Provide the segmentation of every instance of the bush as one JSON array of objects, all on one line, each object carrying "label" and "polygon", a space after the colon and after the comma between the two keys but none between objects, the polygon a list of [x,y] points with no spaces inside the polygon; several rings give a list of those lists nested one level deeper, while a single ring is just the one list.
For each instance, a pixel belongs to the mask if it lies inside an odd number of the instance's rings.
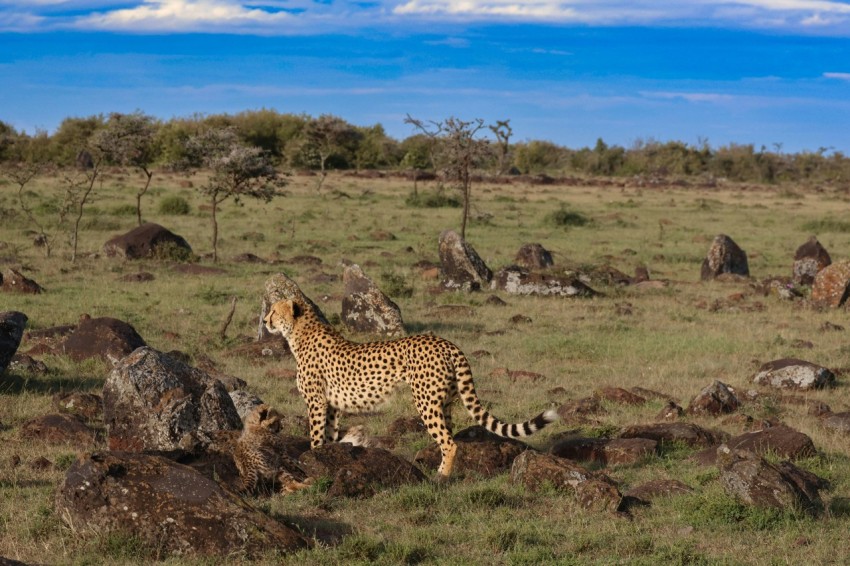
[{"label": "bush", "polygon": [[155,246],[152,251],[152,258],[157,260],[166,261],[186,262],[192,260],[192,255],[191,251],[171,241],[166,241]]},{"label": "bush", "polygon": [[136,206],[131,204],[125,204],[114,207],[111,211],[111,214],[117,216],[135,216],[137,212]]},{"label": "bush", "polygon": [[556,226],[565,227],[583,226],[588,225],[590,221],[584,214],[570,210],[562,206],[560,209],[549,214],[546,218],[548,222]]},{"label": "bush", "polygon": [[457,198],[446,195],[441,189],[434,193],[423,193],[411,194],[404,202],[409,206],[419,208],[439,208],[443,207],[458,208],[462,205],[461,201]]},{"label": "bush", "polygon": [[191,210],[189,203],[183,198],[179,196],[169,196],[162,199],[159,204],[159,213],[166,215],[188,215]]}]

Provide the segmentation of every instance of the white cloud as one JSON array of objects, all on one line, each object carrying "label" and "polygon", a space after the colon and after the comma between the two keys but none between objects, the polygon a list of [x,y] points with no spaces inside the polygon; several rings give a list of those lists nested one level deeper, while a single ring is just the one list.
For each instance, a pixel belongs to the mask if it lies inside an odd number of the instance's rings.
[{"label": "white cloud", "polygon": [[823,77],[832,79],[836,79],[850,82],[850,72],[827,72],[823,74]]},{"label": "white cloud", "polygon": [[657,91],[644,91],[639,94],[648,98],[655,98],[669,100],[674,100],[678,99],[696,103],[726,103],[736,100],[735,96],[727,94],[698,92],[679,92]]}]

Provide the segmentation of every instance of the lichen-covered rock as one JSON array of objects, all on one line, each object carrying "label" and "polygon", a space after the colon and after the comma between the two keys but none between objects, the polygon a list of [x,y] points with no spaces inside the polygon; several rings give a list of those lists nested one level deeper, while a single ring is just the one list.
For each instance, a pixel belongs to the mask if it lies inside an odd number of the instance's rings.
[{"label": "lichen-covered rock", "polygon": [[96,421],[102,419],[103,411],[103,405],[102,398],[95,394],[80,392],[69,392],[67,393],[58,393],[53,396],[52,401],[53,405],[58,411],[79,416],[88,421]]},{"label": "lichen-covered rock", "polygon": [[121,360],[107,378],[103,389],[104,419],[108,432],[109,449],[126,451],[192,449],[206,446],[213,442],[212,435],[218,431],[241,429],[242,424],[233,402],[222,383],[201,370],[187,365],[151,348],[143,347]]},{"label": "lichen-covered rock", "polygon": [[80,361],[92,358],[100,358],[108,363],[115,364],[122,358],[138,348],[147,344],[131,325],[123,321],[108,317],[84,318],[75,329],[62,343],[59,350],[75,360]]},{"label": "lichen-covered rock", "polygon": [[400,308],[388,297],[366,276],[358,265],[353,264],[346,267],[343,274],[344,292],[342,303],[342,322],[353,331],[395,337],[401,336],[405,333]]},{"label": "lichen-covered rock", "polygon": [[12,359],[15,355],[19,346],[28,320],[27,316],[23,313],[15,311],[0,312],[0,375],[2,375],[9,365]]},{"label": "lichen-covered rock", "polygon": [[576,277],[546,273],[535,273],[519,266],[509,266],[499,270],[492,279],[490,286],[492,290],[501,290],[511,294],[522,295],[576,297],[591,297],[599,294]]},{"label": "lichen-covered rock", "polygon": [[753,378],[754,383],[770,386],[776,388],[788,388],[802,390],[819,389],[834,384],[835,376],[829,369],[803,360],[791,358],[787,358],[764,363]]},{"label": "lichen-covered rock", "polygon": [[551,252],[547,250],[540,244],[532,243],[521,246],[516,255],[515,262],[519,265],[528,269],[544,269],[550,267],[554,264]]},{"label": "lichen-covered rock", "polygon": [[441,281],[444,288],[451,290],[460,290],[469,291],[481,289],[489,284],[493,276],[492,272],[473,248],[458,234],[452,230],[445,230],[440,234],[439,243],[439,252],[441,267]]},{"label": "lichen-covered rock", "polygon": [[[187,257],[191,255],[192,251],[191,247],[184,238],[155,223],[149,222],[137,227],[122,235],[112,238],[105,243],[103,249],[105,255],[109,257],[119,257],[130,260],[155,257],[159,250],[164,250],[168,247],[178,250]],[[174,257],[173,250],[168,250],[169,257]]]},{"label": "lichen-covered rock", "polygon": [[738,409],[740,402],[734,392],[725,384],[716,379],[713,383],[705,387],[690,403],[687,410],[688,413],[694,415],[707,415],[716,416],[721,414],[732,413]]},{"label": "lichen-covered rock", "polygon": [[811,285],[819,272],[832,263],[830,256],[826,249],[821,245],[816,236],[811,236],[807,242],[798,247],[795,253],[794,258],[792,278],[795,284],[804,285]]},{"label": "lichen-covered rock", "polygon": [[215,557],[244,555],[253,558],[267,552],[292,552],[310,547],[309,542],[295,531],[254,508],[237,495],[191,468],[159,456],[119,452],[102,452],[78,459],[68,470],[55,499],[56,515],[62,518],[76,534],[102,536],[106,533],[118,533],[135,537],[151,550],[169,556],[206,556]]},{"label": "lichen-covered rock", "polygon": [[729,236],[722,234],[716,236],[703,262],[701,270],[701,277],[702,281],[714,279],[722,274],[733,274],[748,277],[749,273],[747,255]]},{"label": "lichen-covered rock", "polygon": [[813,281],[811,298],[814,303],[819,305],[836,308],[846,305],[848,297],[850,297],[850,259],[830,264],[818,272]]}]

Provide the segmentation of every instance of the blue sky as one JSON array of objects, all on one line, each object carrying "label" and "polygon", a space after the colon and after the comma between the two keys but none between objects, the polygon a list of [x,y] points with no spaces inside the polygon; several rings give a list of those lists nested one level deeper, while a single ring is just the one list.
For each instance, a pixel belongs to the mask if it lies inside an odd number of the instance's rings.
[{"label": "blue sky", "polygon": [[400,139],[415,132],[403,120],[407,114],[427,120],[483,118],[487,122],[510,118],[515,140],[543,139],[571,147],[593,145],[599,136],[609,143],[629,146],[638,140],[678,140],[694,145],[705,139],[714,147],[738,142],[787,151],[833,149],[850,155],[850,0],[637,0],[516,1],[512,0],[381,0],[371,1],[251,0],[0,0],[0,119],[21,131],[53,130],[64,117],[139,110],[163,118],[268,108],[287,113],[334,114],[358,125],[383,124],[390,135]]}]

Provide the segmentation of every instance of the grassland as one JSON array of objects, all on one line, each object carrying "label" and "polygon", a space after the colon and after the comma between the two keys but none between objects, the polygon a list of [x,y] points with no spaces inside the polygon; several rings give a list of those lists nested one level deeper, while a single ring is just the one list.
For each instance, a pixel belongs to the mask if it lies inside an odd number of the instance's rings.
[{"label": "grassland", "polygon": [[[263,283],[272,273],[285,272],[331,317],[340,310],[342,260],[357,262],[380,286],[413,290],[395,297],[409,330],[437,332],[467,351],[486,350],[492,355],[472,360],[478,391],[494,413],[508,420],[527,418],[545,407],[588,396],[601,386],[644,387],[673,395],[683,404],[716,378],[745,392],[759,363],[782,357],[800,357],[839,371],[838,387],[805,395],[841,411],[850,410],[850,352],[848,311],[825,311],[755,293],[748,283],[699,283],[699,266],[715,234],[726,233],[747,251],[753,279],[790,274],[794,250],[814,232],[836,261],[850,256],[850,231],[845,220],[850,204],[846,190],[747,186],[642,188],[511,184],[474,184],[472,218],[466,237],[492,269],[512,263],[520,244],[537,242],[554,252],[556,265],[610,265],[630,274],[638,264],[648,266],[652,277],[672,282],[662,290],[594,285],[605,296],[591,300],[502,296],[508,307],[486,304],[489,293],[433,293],[437,282],[423,278],[416,262],[437,262],[438,233],[460,225],[460,208],[413,208],[404,203],[413,188],[408,181],[331,176],[317,194],[313,177],[292,177],[285,196],[268,203],[225,204],[220,214],[219,275],[184,275],[167,262],[128,262],[101,257],[100,250],[107,238],[135,227],[133,175],[114,171],[105,178],[83,220],[78,262],[70,264],[66,228],[56,226],[61,190],[59,178],[39,179],[25,193],[56,244],[51,258],[32,245],[32,224],[19,211],[15,186],[0,185],[0,265],[18,267],[47,290],[36,296],[0,294],[0,309],[26,312],[31,330],[72,323],[84,313],[129,321],[153,348],[209,355],[223,371],[246,379],[251,391],[290,416],[304,413],[293,383],[272,376],[276,366],[295,368],[291,359],[278,363],[232,355],[232,350],[254,335]],[[846,537],[850,524],[850,437],[823,430],[802,405],[766,402],[747,405],[742,412],[755,417],[776,417],[811,436],[820,454],[799,464],[832,482],[821,517],[746,508],[728,497],[717,482],[717,471],[686,460],[691,451],[679,447],[637,465],[606,470],[625,489],[650,479],[676,478],[696,491],[634,510],[631,519],[578,510],[570,496],[555,492],[531,493],[510,484],[504,476],[390,490],[364,501],[328,500],[319,488],[289,496],[258,498],[255,504],[317,538],[317,549],[291,557],[268,557],[267,563],[318,564],[759,564],[846,563],[850,558]],[[135,564],[151,558],[136,540],[113,536],[83,539],[64,526],[53,510],[53,495],[78,448],[21,440],[18,429],[30,418],[50,412],[53,393],[78,390],[99,393],[109,368],[98,362],[76,364],[61,356],[45,356],[48,376],[10,373],[0,380],[0,556],[44,564]],[[201,196],[175,176],[158,175],[143,203],[143,216],[185,237],[200,256],[211,251],[209,218]],[[637,408],[606,404],[608,413],[581,432],[602,436],[628,424],[651,421],[663,405],[658,400]],[[364,424],[372,434],[382,434],[395,418],[416,414],[403,390],[378,415],[345,417],[343,425]],[[547,376],[531,386],[489,375],[498,366],[531,371]],[[573,426],[557,423],[533,438],[530,444],[544,450]],[[181,195],[192,207],[186,215],[159,214],[159,201]],[[406,435],[396,451],[408,458],[430,441],[424,436]],[[475,316],[447,317],[434,307],[457,303],[473,307]],[[705,306],[737,294],[739,307],[761,303],[764,309],[709,309]],[[738,434],[743,426],[711,418],[689,418],[696,423]],[[235,316],[224,341],[217,335],[234,295],[239,298]],[[150,271],[156,278],[148,283],[120,282],[122,274]],[[558,224],[562,209],[590,220],[579,226]],[[235,263],[230,258],[249,252],[275,263]],[[30,464],[43,455],[54,465],[38,471]],[[318,267],[296,259],[306,254],[322,259]],[[522,312],[532,323],[513,325],[509,319]],[[825,321],[846,327],[846,331],[821,331]],[[456,428],[470,423],[460,411],[455,411]],[[174,564],[219,562],[170,559]],[[420,183],[419,191],[435,191],[434,185]]]}]

